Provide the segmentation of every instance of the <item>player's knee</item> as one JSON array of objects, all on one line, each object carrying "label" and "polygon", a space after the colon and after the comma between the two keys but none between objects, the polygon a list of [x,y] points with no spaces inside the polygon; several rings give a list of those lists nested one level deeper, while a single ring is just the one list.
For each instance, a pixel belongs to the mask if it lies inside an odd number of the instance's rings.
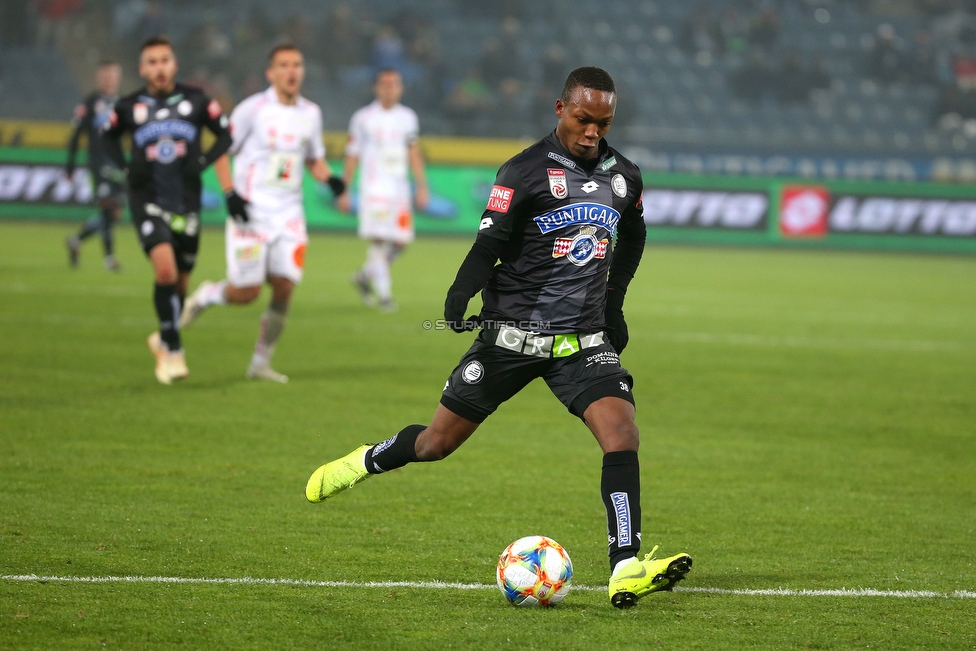
[{"label": "player's knee", "polygon": [[162,285],[169,285],[176,284],[178,277],[178,273],[175,266],[163,264],[155,267],[154,269],[155,283]]}]

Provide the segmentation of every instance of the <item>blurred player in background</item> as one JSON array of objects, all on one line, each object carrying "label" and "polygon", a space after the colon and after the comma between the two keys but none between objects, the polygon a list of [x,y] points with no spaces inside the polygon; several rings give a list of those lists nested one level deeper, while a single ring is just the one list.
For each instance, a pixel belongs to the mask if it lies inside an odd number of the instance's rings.
[{"label": "blurred player in background", "polygon": [[[129,204],[137,234],[154,270],[154,302],[159,322],[159,331],[150,334],[147,343],[156,360],[155,374],[158,381],[164,384],[187,377],[188,371],[180,337],[179,322],[183,300],[196,259],[200,238],[201,174],[214,162],[218,179],[227,196],[229,209],[235,205],[229,159],[225,154],[232,142],[228,120],[219,104],[197,89],[174,81],[178,66],[170,41],[164,37],[152,37],[142,45],[138,72],[145,81],[145,87],[117,101],[104,132],[106,151],[121,169],[127,167],[120,140],[124,133],[132,133],[131,159],[128,166]],[[206,126],[217,138],[208,151],[201,151],[202,130]]]},{"label": "blurred player in background", "polygon": [[304,167],[319,183],[328,183],[338,197],[346,187],[341,178],[334,176],[325,162],[320,108],[300,95],[304,74],[304,60],[301,51],[292,44],[281,44],[271,51],[266,72],[269,88],[242,101],[231,114],[232,147],[230,151],[234,159],[234,188],[228,201],[230,216],[226,225],[227,278],[217,283],[204,281],[187,301],[182,314],[181,327],[189,327],[210,305],[249,304],[259,296],[263,283],[268,282],[272,291],[271,303],[262,315],[259,336],[245,377],[287,383],[288,377],[271,369],[270,361],[275,345],[283,330],[293,290],[302,279],[305,253],[308,240],[303,203],[302,184]]},{"label": "blurred player in background", "polygon": [[65,171],[66,176],[73,177],[76,169],[76,159],[80,138],[84,135],[87,139],[87,165],[93,190],[99,210],[86,221],[78,233],[66,239],[70,265],[74,268],[78,266],[82,241],[98,232],[102,236],[105,268],[112,271],[120,271],[121,267],[113,253],[113,225],[120,217],[124,193],[124,173],[107,157],[100,133],[102,128],[108,120],[118,96],[122,75],[120,66],[116,61],[106,60],[99,63],[96,75],[97,90],[75,107],[73,123],[74,129],[68,144],[68,155]]},{"label": "blurred player in background", "polygon": [[[643,184],[639,168],[605,142],[616,108],[616,87],[608,72],[588,66],[572,71],[554,108],[558,118],[556,130],[500,167],[474,244],[461,266],[445,301],[445,321],[458,332],[481,326],[481,332],[446,382],[430,425],[409,425],[382,443],[364,446],[315,470],[306,485],[306,498],[313,503],[328,499],[364,480],[415,462],[437,461],[453,453],[500,405],[540,376],[566,408],[587,426],[604,452],[600,490],[606,510],[610,565],[609,598],[614,607],[627,608],[652,592],[671,589],[691,569],[692,559],[686,553],[656,560],[656,547],[642,559],[636,558],[641,546],[640,472],[632,377],[618,359],[630,338],[622,309],[625,293],[642,257],[646,236],[641,200]],[[469,300],[480,291],[484,302],[480,317],[464,318]]]},{"label": "blurred player in background", "polygon": [[[377,304],[382,311],[396,310],[392,297],[390,265],[414,238],[414,229],[408,168],[412,171],[416,190],[416,207],[421,210],[427,207],[429,196],[423,159],[418,143],[419,125],[416,113],[399,103],[403,93],[402,77],[396,70],[382,70],[377,76],[374,88],[376,100],[356,112],[351,119],[345,160],[343,180],[350,187],[358,167],[359,175],[358,200],[359,237],[370,240],[366,261],[354,277],[354,282],[367,306]],[[350,196],[340,197],[338,204],[341,210],[349,212],[351,208]]]}]

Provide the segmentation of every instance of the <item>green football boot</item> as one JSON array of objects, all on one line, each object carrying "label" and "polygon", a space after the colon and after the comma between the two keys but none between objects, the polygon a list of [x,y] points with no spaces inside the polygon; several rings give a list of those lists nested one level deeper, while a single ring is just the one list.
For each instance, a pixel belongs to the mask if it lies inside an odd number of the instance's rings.
[{"label": "green football boot", "polygon": [[657,559],[653,557],[658,548],[656,545],[641,561],[635,557],[612,576],[608,587],[609,595],[612,605],[618,608],[630,608],[641,598],[656,591],[670,591],[678,581],[682,580],[692,567],[692,558],[685,552],[665,559]]},{"label": "green football boot", "polygon": [[305,496],[309,502],[316,503],[323,501],[357,484],[369,477],[364,461],[365,454],[373,445],[364,445],[345,456],[321,466],[312,474],[307,483]]}]

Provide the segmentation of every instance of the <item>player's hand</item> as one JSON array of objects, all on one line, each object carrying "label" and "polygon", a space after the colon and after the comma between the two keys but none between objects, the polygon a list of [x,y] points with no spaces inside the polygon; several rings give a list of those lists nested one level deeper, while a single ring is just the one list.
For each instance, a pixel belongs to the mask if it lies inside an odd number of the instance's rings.
[{"label": "player's hand", "polygon": [[610,344],[619,355],[624,349],[628,343],[629,339],[629,333],[622,309],[623,303],[623,294],[618,290],[612,289],[608,289],[605,313],[606,331]]},{"label": "player's hand", "polygon": [[327,179],[327,183],[336,198],[342,196],[346,189],[346,184],[342,178],[336,175],[332,175]]},{"label": "player's hand", "polygon": [[231,218],[239,224],[244,224],[249,222],[249,217],[247,209],[247,203],[233,188],[225,193],[226,204],[228,212]]},{"label": "player's hand", "polygon": [[111,181],[118,184],[124,184],[126,181],[126,172],[113,165],[106,164],[101,167],[100,172],[102,176]]},{"label": "player's hand", "polygon": [[477,316],[473,315],[465,319],[464,314],[470,299],[462,293],[448,293],[445,305],[445,319],[451,329],[456,332],[461,333],[467,331],[473,330],[479,325]]}]

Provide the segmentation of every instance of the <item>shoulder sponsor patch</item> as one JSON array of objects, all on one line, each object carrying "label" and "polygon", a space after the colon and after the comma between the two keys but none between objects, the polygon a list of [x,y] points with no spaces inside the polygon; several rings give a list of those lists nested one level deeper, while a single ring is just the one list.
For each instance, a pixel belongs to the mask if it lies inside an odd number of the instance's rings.
[{"label": "shoulder sponsor patch", "polygon": [[547,169],[550,192],[556,199],[564,199],[568,194],[568,184],[565,170],[549,168]]},{"label": "shoulder sponsor patch", "polygon": [[222,108],[216,99],[212,99],[209,103],[207,109],[210,119],[216,119],[223,113]]},{"label": "shoulder sponsor patch", "polygon": [[613,167],[617,162],[614,155],[609,158],[602,163],[599,166],[602,171],[606,171]]},{"label": "shoulder sponsor patch", "polygon": [[487,209],[493,211],[501,213],[507,213],[510,207],[514,192],[513,188],[497,185],[493,185],[490,194],[487,205]]},{"label": "shoulder sponsor patch", "polygon": [[549,152],[548,155],[549,158],[558,162],[566,167],[570,169],[575,169],[577,166],[575,162],[561,155],[554,152]]}]

